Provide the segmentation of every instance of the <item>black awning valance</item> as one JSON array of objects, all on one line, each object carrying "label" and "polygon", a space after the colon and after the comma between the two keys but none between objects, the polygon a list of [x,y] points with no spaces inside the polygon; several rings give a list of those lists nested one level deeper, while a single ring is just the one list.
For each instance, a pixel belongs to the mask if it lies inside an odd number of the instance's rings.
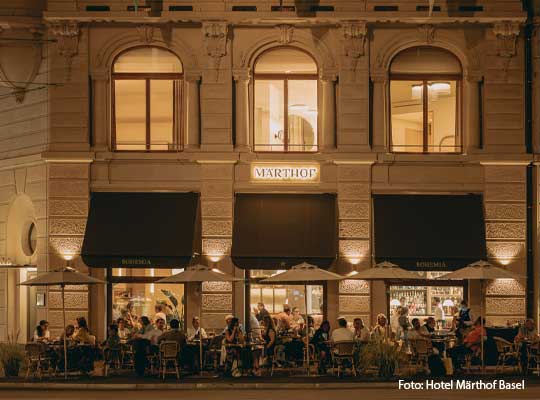
[{"label": "black awning valance", "polygon": [[482,195],[374,195],[374,211],[375,254],[377,263],[386,260],[410,270],[424,270],[441,271],[458,269],[480,259],[486,259],[486,243]]},{"label": "black awning valance", "polygon": [[144,268],[157,267],[184,267],[190,260],[199,243],[198,214],[199,193],[123,193],[95,192],[91,194],[90,208],[82,250],[82,257],[85,264],[91,267],[139,267]]},{"label": "black awning valance", "polygon": [[237,194],[235,200],[235,210],[232,252],[233,263],[244,269],[278,269],[291,266],[305,261],[323,267],[329,267],[337,255],[338,238],[337,233],[337,216],[335,195],[329,194]]}]

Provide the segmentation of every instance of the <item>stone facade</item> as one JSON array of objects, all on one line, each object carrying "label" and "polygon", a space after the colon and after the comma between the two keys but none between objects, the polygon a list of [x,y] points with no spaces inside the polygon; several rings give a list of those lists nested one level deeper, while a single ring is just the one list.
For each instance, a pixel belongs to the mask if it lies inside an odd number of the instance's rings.
[{"label": "stone facade", "polygon": [[[382,13],[378,7],[384,2],[343,0],[307,2],[283,1],[286,7],[298,7],[293,11],[276,12],[273,1],[256,1],[257,11],[235,12],[235,2],[164,0],[162,10],[129,12],[130,1],[108,0],[99,2],[110,10],[98,13],[87,7],[96,2],[49,0],[46,11],[30,8],[22,0],[20,14],[30,18],[44,40],[39,49],[40,62],[26,79],[52,84],[36,90],[10,87],[0,89],[0,255],[36,264],[39,272],[65,265],[65,257],[74,256],[70,265],[87,272],[79,256],[84,233],[91,191],[195,191],[201,194],[202,255],[207,262],[243,278],[245,274],[230,261],[235,193],[336,193],[339,213],[339,259],[333,270],[345,274],[371,266],[373,256],[371,194],[396,194],[483,193],[489,261],[526,276],[527,204],[527,165],[538,157],[526,150],[524,111],[525,99],[523,23],[527,20],[520,1],[485,0],[482,11],[466,12],[446,3],[431,17],[407,0],[393,2],[397,8]],[[462,154],[399,154],[390,152],[388,107],[389,67],[396,54],[409,47],[428,45],[446,49],[460,60],[463,72],[460,126],[463,145]],[[116,153],[111,146],[112,101],[110,88],[112,64],[120,52],[138,46],[155,46],[171,50],[183,62],[184,74],[181,115],[183,151],[166,153]],[[319,67],[318,102],[319,151],[315,154],[254,153],[253,149],[253,64],[264,51],[281,46],[292,46],[310,54]],[[338,316],[361,317],[370,325],[378,312],[387,313],[385,287],[378,283],[347,281],[327,284],[327,318],[333,322]],[[204,326],[221,327],[226,313],[243,314],[244,282],[228,285],[187,285],[187,316],[200,314]],[[498,282],[486,283],[485,310],[492,323],[525,317],[527,301],[535,303],[535,318],[538,308],[538,267],[532,278],[537,296],[526,296],[527,279],[517,285]],[[250,178],[251,163],[268,161],[275,163],[314,162],[320,164],[320,182],[305,184],[256,183]],[[14,283],[23,277],[3,270],[0,275],[0,340],[11,330],[23,326],[24,305]],[[84,314],[102,326],[106,303],[102,289],[68,288],[66,298],[69,320]],[[10,227],[19,206],[15,199],[26,197],[31,207],[38,230],[37,252],[28,259],[22,259],[17,227]],[[58,287],[47,290],[46,306],[37,310],[39,317],[48,318],[57,333],[61,323]],[[538,171],[535,175],[533,226],[538,224]],[[483,300],[472,284],[468,295],[475,311]],[[534,235],[535,266],[538,262],[539,234]],[[10,19],[11,28],[0,31],[0,35],[19,33]],[[179,5],[192,7],[192,11],[173,11]],[[534,137],[534,152],[539,150],[540,139]],[[538,52],[538,36],[534,37],[533,52]],[[333,7],[333,11],[319,11],[324,4]],[[533,97],[539,102],[538,89]]]}]

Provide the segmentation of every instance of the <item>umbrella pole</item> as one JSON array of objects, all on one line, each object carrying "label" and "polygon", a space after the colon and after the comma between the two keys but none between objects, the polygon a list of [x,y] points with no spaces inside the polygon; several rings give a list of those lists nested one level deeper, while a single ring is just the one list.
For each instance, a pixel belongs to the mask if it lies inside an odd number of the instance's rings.
[{"label": "umbrella pole", "polygon": [[62,283],[61,288],[62,303],[63,321],[63,333],[64,341],[63,339],[64,361],[64,378],[67,379],[67,373],[68,369],[67,360],[67,338],[65,333],[66,331],[66,320],[64,292],[65,292],[65,285],[63,284]]},{"label": "umbrella pole", "polygon": [[484,291],[483,286],[484,288],[484,279],[480,280],[481,288],[481,300],[480,307],[481,337],[481,357],[482,375],[485,371],[484,360],[484,328],[483,313]]},{"label": "umbrella pole", "polygon": [[200,373],[201,377],[203,373],[203,364],[202,366],[203,354],[202,332],[202,328],[203,327],[199,326],[199,348],[200,352],[199,356],[200,366]]},{"label": "umbrella pole", "polygon": [[310,373],[310,368],[309,347],[309,321],[308,306],[308,302],[307,295],[308,297],[307,288],[307,282],[304,283],[305,297],[305,301],[306,319],[305,323],[306,337],[306,356],[307,374],[309,377]]}]

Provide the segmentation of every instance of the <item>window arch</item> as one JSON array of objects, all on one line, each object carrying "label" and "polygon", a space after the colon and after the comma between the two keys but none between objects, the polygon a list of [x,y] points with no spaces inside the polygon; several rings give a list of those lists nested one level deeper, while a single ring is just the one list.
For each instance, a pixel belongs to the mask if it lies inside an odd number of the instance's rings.
[{"label": "window arch", "polygon": [[392,61],[390,68],[391,138],[391,151],[396,152],[423,153],[459,153],[462,149],[460,122],[461,118],[460,108],[462,72],[461,63],[453,54],[446,50],[433,47],[413,47],[400,52]]},{"label": "window arch", "polygon": [[317,152],[318,140],[317,124],[318,116],[318,70],[317,65],[313,58],[304,51],[289,47],[282,47],[269,50],[260,55],[256,61],[254,67],[254,150],[264,152]]},{"label": "window arch", "polygon": [[121,53],[114,62],[112,74],[113,124],[113,133],[112,138],[113,148],[118,151],[178,151],[181,147],[181,101],[183,70],[182,64],[176,55],[167,50],[156,47],[139,47]]}]

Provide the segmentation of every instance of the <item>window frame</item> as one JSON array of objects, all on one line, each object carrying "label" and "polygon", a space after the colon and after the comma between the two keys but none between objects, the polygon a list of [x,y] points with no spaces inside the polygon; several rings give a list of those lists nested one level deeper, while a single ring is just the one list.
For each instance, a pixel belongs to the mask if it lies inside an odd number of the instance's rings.
[{"label": "window frame", "polygon": [[[142,153],[175,153],[183,150],[183,96],[184,72],[174,73],[115,72],[114,68],[117,61],[122,55],[129,52],[141,48],[137,47],[128,49],[118,55],[112,65],[111,72],[111,145],[113,152]],[[144,150],[117,149],[116,120],[116,89],[115,84],[117,80],[141,80],[145,81],[145,126],[146,132]],[[151,80],[173,80],[173,141],[171,144],[174,149],[160,150],[151,149],[151,123],[150,119],[151,115]],[[177,57],[175,54],[166,49],[158,48],[160,50],[169,52]],[[181,63],[180,59],[177,60]]]},{"label": "window frame", "polygon": [[[319,150],[319,110],[320,106],[319,101],[319,68],[315,59],[306,51],[299,48],[288,46],[281,46],[267,50],[259,55],[253,65],[253,82],[252,86],[253,94],[253,100],[251,103],[251,111],[252,119],[251,123],[253,151],[258,153],[295,154],[317,153]],[[289,129],[288,124],[289,119],[288,110],[288,80],[315,80],[317,83],[317,123],[316,127],[317,131],[317,144],[312,147],[316,148],[312,151],[288,150]],[[256,90],[256,80],[266,80],[283,81],[284,117],[284,137],[283,150],[278,151],[270,150],[257,150],[257,146],[272,146],[269,144],[264,144],[258,145],[255,140],[256,136],[255,127],[256,123],[255,118]],[[281,49],[289,49],[305,53],[310,57],[317,68],[317,72],[313,74],[287,73],[255,73],[257,64],[262,56],[269,52],[278,51]]]},{"label": "window frame", "polygon": [[[463,154],[462,124],[462,115],[461,111],[462,107],[463,78],[462,74],[444,74],[438,73],[434,74],[424,73],[390,73],[389,77],[388,94],[388,102],[389,118],[388,122],[389,130],[389,140],[390,152],[396,154],[443,154],[447,155],[452,154]],[[422,82],[422,107],[423,129],[422,152],[412,151],[398,151],[394,150],[393,140],[392,117],[392,90],[391,85],[392,81],[418,81]],[[428,124],[429,93],[427,85],[429,81],[455,81],[456,85],[455,117],[456,141],[455,147],[459,151],[429,151]]]}]

